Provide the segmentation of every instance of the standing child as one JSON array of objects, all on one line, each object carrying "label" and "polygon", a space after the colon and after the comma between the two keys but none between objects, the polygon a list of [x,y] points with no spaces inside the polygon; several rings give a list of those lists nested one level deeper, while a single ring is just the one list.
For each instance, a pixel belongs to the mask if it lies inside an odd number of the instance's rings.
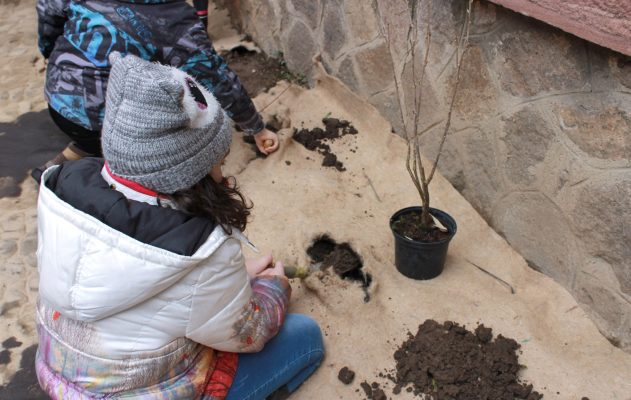
[{"label": "standing child", "polygon": [[114,51],[176,67],[190,74],[207,89],[212,92],[233,121],[248,135],[253,135],[260,151],[268,155],[278,149],[278,136],[265,128],[262,119],[238,78],[215,51],[204,27],[194,8],[183,0],[37,0],[39,49],[48,62],[45,89],[45,95],[53,121],[69,136],[72,142],[65,150],[52,160],[32,172],[37,180],[46,167],[91,155],[100,157],[101,151],[99,138],[103,122],[105,99],[110,67],[108,56]]},{"label": "standing child", "polygon": [[195,8],[196,12],[196,13],[206,28],[208,27],[208,7],[209,3],[208,0],[193,0],[193,4]]},{"label": "standing child", "polygon": [[273,393],[292,393],[318,366],[323,356],[322,336],[317,323],[305,315],[286,314],[291,290],[280,261],[272,265],[272,256],[244,261],[240,242],[249,243],[243,235],[250,209],[235,185],[226,183],[220,168],[231,142],[229,120],[212,95],[181,70],[113,53],[102,138],[103,158],[86,158],[49,168],[43,173],[38,205],[38,263],[40,282],[37,316],[39,343],[35,366],[41,387],[54,399],[90,399],[113,398],[148,399],[263,399]]}]

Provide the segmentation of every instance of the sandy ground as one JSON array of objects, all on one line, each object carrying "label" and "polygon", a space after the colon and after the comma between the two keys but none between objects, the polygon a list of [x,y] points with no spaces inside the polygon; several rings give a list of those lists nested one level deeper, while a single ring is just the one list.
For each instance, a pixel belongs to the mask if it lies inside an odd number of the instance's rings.
[{"label": "sandy ground", "polygon": [[[521,362],[527,366],[522,375],[549,399],[631,399],[631,356],[609,344],[574,300],[559,284],[529,268],[523,258],[495,233],[456,190],[440,175],[432,184],[433,205],[450,213],[458,222],[458,232],[451,245],[445,273],[432,281],[414,281],[399,275],[393,264],[393,240],[387,222],[395,210],[418,203],[404,167],[405,144],[401,138],[390,134],[390,125],[371,107],[349,92],[340,82],[321,73],[311,91],[281,83],[267,94],[260,95],[254,100],[268,119],[275,115],[292,128],[281,130],[282,149],[266,159],[256,158],[251,148],[236,135],[227,169],[236,175],[246,195],[255,202],[254,217],[246,233],[258,247],[293,265],[307,264],[305,250],[315,236],[327,232],[337,241],[350,243],[362,256],[365,270],[373,275],[370,301],[365,303],[362,288],[327,273],[295,282],[291,311],[310,314],[321,323],[328,355],[319,371],[291,398],[300,399],[360,399],[359,382],[377,380],[378,373],[393,367],[392,352],[424,319],[454,320],[472,327],[479,321],[522,344]],[[0,353],[0,386],[14,380],[23,351],[35,343],[33,312],[38,283],[35,260],[36,242],[36,186],[26,175],[29,164],[24,162],[9,175],[0,160],[0,187],[5,193],[0,202],[0,342],[13,337],[22,344]],[[10,61],[0,66],[0,123],[5,123],[0,134],[2,158],[9,156],[7,127],[34,126],[51,136],[48,148],[40,149],[31,163],[57,150],[63,138],[45,128],[42,59],[37,57],[34,0],[13,3],[0,2],[0,50]],[[293,127],[315,127],[328,114],[352,121],[360,134],[343,138],[331,146],[348,170],[343,172],[321,166],[321,158],[290,139]],[[346,386],[337,380],[337,372],[345,365],[358,373],[353,384]],[[516,294],[475,268],[471,263],[484,267],[515,287]],[[410,395],[405,393],[394,398],[407,399]],[[33,119],[43,123],[27,125]]]}]

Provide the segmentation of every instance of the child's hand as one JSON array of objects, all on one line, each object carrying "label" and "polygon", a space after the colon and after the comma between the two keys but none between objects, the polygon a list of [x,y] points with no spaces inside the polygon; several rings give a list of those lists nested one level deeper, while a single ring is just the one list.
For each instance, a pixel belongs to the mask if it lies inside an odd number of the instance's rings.
[{"label": "child's hand", "polygon": [[248,275],[251,279],[258,275],[264,270],[269,267],[273,264],[273,258],[271,254],[268,254],[258,258],[246,259],[245,262],[246,268]]},{"label": "child's hand", "polygon": [[281,261],[277,261],[274,266],[263,270],[263,271],[258,274],[258,276],[285,276],[283,263]]},{"label": "child's hand", "polygon": [[265,128],[253,136],[254,137],[258,150],[267,155],[271,154],[277,150],[279,146],[279,142],[277,134],[271,131]]}]

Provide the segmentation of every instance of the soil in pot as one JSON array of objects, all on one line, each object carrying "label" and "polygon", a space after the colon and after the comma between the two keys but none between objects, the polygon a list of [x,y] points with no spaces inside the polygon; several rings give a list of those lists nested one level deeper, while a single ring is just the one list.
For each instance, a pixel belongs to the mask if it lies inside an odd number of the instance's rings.
[{"label": "soil in pot", "polygon": [[420,325],[416,334],[408,333],[408,337],[395,352],[396,369],[386,375],[394,384],[393,393],[397,394],[404,390],[420,396],[431,395],[434,400],[448,399],[463,400],[483,398],[490,399],[517,399],[538,400],[544,396],[533,390],[532,385],[520,381],[516,375],[524,367],[518,363],[518,353],[520,346],[515,340],[499,335],[493,339],[492,330],[480,324],[473,332],[456,323],[448,321],[441,324],[434,320],[427,320]]},{"label": "soil in pot", "polygon": [[358,133],[357,129],[348,121],[335,118],[324,118],[322,121],[324,125],[324,129],[317,127],[310,130],[304,128],[299,130],[294,131],[293,139],[311,151],[316,151],[324,156],[322,166],[335,168],[340,172],[346,170],[342,162],[338,160],[337,155],[332,152],[328,143],[347,135],[354,135]]},{"label": "soil in pot", "polygon": [[450,233],[443,231],[437,227],[435,227],[426,232],[420,228],[421,224],[421,213],[420,212],[412,212],[401,215],[397,220],[393,222],[393,229],[398,233],[403,236],[419,242],[438,242],[450,238]]}]

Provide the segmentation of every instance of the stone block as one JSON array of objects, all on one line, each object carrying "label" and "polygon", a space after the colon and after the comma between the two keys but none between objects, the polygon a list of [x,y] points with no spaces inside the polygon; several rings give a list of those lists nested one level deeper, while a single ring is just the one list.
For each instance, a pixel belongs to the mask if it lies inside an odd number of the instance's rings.
[{"label": "stone block", "polygon": [[625,317],[631,313],[631,304],[618,292],[617,288],[613,287],[602,280],[603,275],[607,274],[607,270],[600,270],[596,266],[587,264],[585,269],[578,272],[576,279],[575,288],[573,292],[577,299],[587,310],[588,314],[593,318],[601,333],[611,341],[614,345],[621,345],[630,341],[629,332],[624,332],[623,329],[625,321]]},{"label": "stone block", "polygon": [[399,82],[402,87],[403,102],[407,117],[411,122],[415,107],[415,90],[417,91],[418,99],[420,105],[419,110],[419,131],[422,131],[433,125],[440,122],[441,119],[446,117],[447,111],[443,106],[433,85],[429,70],[425,72],[422,83],[421,78],[422,62],[420,57],[416,57],[416,61],[410,60],[403,66],[402,76],[398,78]]},{"label": "stone block", "polygon": [[600,96],[592,96],[584,99],[576,98],[572,104],[566,104],[557,106],[554,111],[558,119],[561,130],[583,151],[592,157],[613,161],[627,161],[631,164],[631,108],[623,109],[624,105],[609,104]]},{"label": "stone block", "polygon": [[323,35],[323,40],[322,45],[324,52],[328,53],[331,58],[335,59],[340,51],[345,45],[348,37],[344,19],[344,15],[339,4],[335,2],[326,4],[323,19],[322,25]]},{"label": "stone block", "polygon": [[554,0],[490,0],[496,3],[521,13],[546,22],[585,39],[603,46],[608,47],[622,53],[631,55],[631,30],[628,23],[631,12],[631,3],[627,1],[567,0],[562,1]]},{"label": "stone block", "polygon": [[[461,140],[453,134],[448,134],[443,147],[438,163],[437,170],[446,177],[457,190],[462,191],[465,187],[465,179],[463,163],[464,162],[459,147]],[[428,175],[433,164],[439,149],[440,143],[442,137],[444,124],[439,124],[422,135],[420,139],[421,145],[421,151],[424,157],[428,158],[428,164],[425,168]]]},{"label": "stone block", "polygon": [[[474,45],[468,48],[463,58],[460,77],[460,81],[454,107],[455,111],[461,114],[461,117],[478,119],[495,115],[498,110],[498,91],[491,79],[484,53],[480,47]],[[456,74],[455,70],[452,75],[451,83],[448,90],[452,91],[455,84]]]},{"label": "stone block", "polygon": [[312,68],[312,59],[316,51],[316,45],[310,30],[302,21],[296,21],[288,32],[286,46],[284,56],[290,69],[308,75]]},{"label": "stone block", "polygon": [[555,139],[555,134],[534,106],[529,105],[509,116],[503,118],[504,126],[504,135],[500,137],[506,148],[505,161],[505,173],[509,180],[517,185],[530,185],[535,182],[537,172],[534,168],[545,159],[550,145]]},{"label": "stone block", "polygon": [[611,265],[614,272],[620,283],[620,290],[627,295],[631,295],[631,239],[631,170],[616,173],[600,174],[581,186],[577,191],[575,203],[571,210],[574,228],[581,239],[583,247],[594,257],[603,259]]},{"label": "stone block", "polygon": [[493,30],[497,25],[500,19],[503,14],[501,9],[489,2],[484,2],[480,1],[478,2],[474,2],[472,6],[471,33],[473,35],[480,35],[485,34]]},{"label": "stone block", "polygon": [[5,239],[1,241],[0,242],[0,256],[1,256],[5,259],[7,259],[16,253],[17,249],[17,241],[14,239]]},{"label": "stone block", "polygon": [[272,54],[279,46],[279,39],[276,34],[281,28],[280,24],[282,16],[279,8],[275,7],[278,3],[268,0],[255,1],[256,4],[249,5],[249,12],[253,14],[248,16],[246,31],[252,34],[258,44],[265,53]]},{"label": "stone block", "polygon": [[[20,261],[12,260],[7,262],[6,262],[3,269],[7,274],[12,275],[21,275],[24,271],[24,264]],[[15,278],[18,279],[20,278]]]},{"label": "stone block", "polygon": [[346,0],[344,3],[344,11],[349,33],[349,38],[355,46],[366,43],[376,38],[380,35],[379,24],[373,3],[363,0]]},{"label": "stone block", "polygon": [[391,123],[393,131],[398,135],[405,138],[405,131],[398,106],[397,96],[394,88],[389,88],[389,89],[369,98],[368,101],[379,110],[382,115]]},{"label": "stone block", "polygon": [[16,213],[14,214],[5,214],[1,217],[0,222],[1,227],[3,232],[25,232],[24,217],[21,213]]},{"label": "stone block", "polygon": [[627,312],[627,317],[625,323],[621,327],[615,337],[619,340],[620,349],[621,348],[628,353],[631,353],[631,316],[630,318],[631,312]]},{"label": "stone block", "polygon": [[389,40],[393,45],[393,50],[395,54],[395,59],[402,60],[407,52],[404,45],[407,37],[408,28],[410,25],[410,19],[409,4],[407,0],[376,0],[377,8],[380,21],[383,26],[385,35],[389,36]]},{"label": "stone block", "polygon": [[516,97],[530,97],[544,93],[589,90],[589,70],[586,50],[583,41],[542,24],[530,21],[526,24],[515,15],[505,26],[514,28],[501,34],[501,40],[494,42],[494,69],[504,90]]},{"label": "stone block", "polygon": [[294,9],[303,16],[309,25],[312,29],[316,29],[320,23],[321,7],[321,2],[318,0],[291,0],[291,5],[292,3]]},{"label": "stone block", "polygon": [[[601,47],[591,43],[586,43],[586,47],[590,64],[590,78],[591,88],[593,92],[610,91],[615,90],[624,89],[622,83],[616,78],[618,54],[609,49]],[[631,87],[631,68],[629,68],[629,87]]]},{"label": "stone block", "polygon": [[359,70],[363,84],[363,94],[371,96],[389,87],[394,81],[394,70],[393,63],[384,40],[380,40],[374,44],[363,48],[355,54],[356,65]]},{"label": "stone block", "polygon": [[359,91],[359,87],[353,58],[347,55],[341,62],[336,76],[349,87],[352,91],[357,92]]},{"label": "stone block", "polygon": [[23,256],[31,256],[35,254],[37,249],[37,240],[32,238],[27,238],[29,239],[22,240],[20,244],[20,254]]},{"label": "stone block", "polygon": [[569,221],[556,204],[539,192],[514,192],[499,200],[495,212],[495,225],[498,230],[518,252],[541,271],[567,288],[571,287],[574,280],[578,264],[583,258]]},{"label": "stone block", "polygon": [[475,129],[469,129],[458,137],[464,144],[463,168],[465,180],[465,185],[461,192],[479,213],[489,221],[493,221],[493,207],[497,198],[503,191],[503,186],[500,164],[495,150],[494,133]]},{"label": "stone block", "polygon": [[631,88],[631,57],[618,54],[612,56],[609,61],[612,69],[614,77],[624,86],[627,88]]}]

